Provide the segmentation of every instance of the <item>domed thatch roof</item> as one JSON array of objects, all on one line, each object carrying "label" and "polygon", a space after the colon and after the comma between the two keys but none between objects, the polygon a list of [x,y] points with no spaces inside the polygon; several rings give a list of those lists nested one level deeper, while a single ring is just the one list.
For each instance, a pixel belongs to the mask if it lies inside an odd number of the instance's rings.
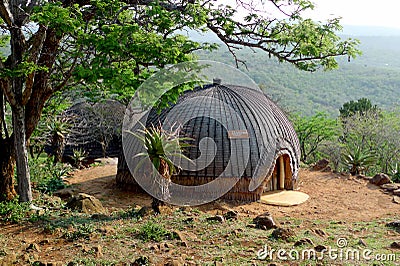
[{"label": "domed thatch roof", "polygon": [[63,157],[67,158],[73,155],[73,150],[77,150],[79,149],[87,153],[87,158],[92,159],[104,157],[118,157],[122,148],[121,141],[122,123],[125,110],[125,106],[117,101],[111,100],[106,100],[106,101],[93,104],[85,102],[75,104],[65,111],[62,115],[71,125],[66,140]]},{"label": "domed thatch roof", "polygon": [[[159,114],[153,109],[146,120],[146,126],[169,123],[169,124],[181,125],[179,135],[193,139],[191,147],[185,150],[184,154],[194,161],[202,157],[202,152],[215,149],[215,156],[205,169],[195,170],[182,170],[173,178],[173,182],[186,186],[205,184],[222,175],[226,177],[233,173],[242,173],[240,180],[224,197],[229,199],[248,200],[252,201],[258,200],[263,192],[282,188],[282,183],[279,187],[279,176],[284,176],[284,189],[293,189],[296,184],[299,166],[300,151],[298,139],[292,126],[282,110],[265,95],[259,91],[239,86],[212,84],[185,92],[179,99],[176,105],[164,110]],[[135,184],[133,177],[126,173],[126,163],[120,159],[117,181],[120,184]],[[248,148],[244,149],[239,147],[235,139],[240,139]],[[198,106],[206,106],[213,115],[205,115],[205,109]],[[214,141],[215,145],[203,140],[209,137]],[[280,167],[276,166],[280,156]],[[234,110],[234,115],[227,109]],[[241,130],[229,130],[233,128]],[[227,167],[232,169],[227,171]],[[219,102],[224,105],[216,104]]]}]

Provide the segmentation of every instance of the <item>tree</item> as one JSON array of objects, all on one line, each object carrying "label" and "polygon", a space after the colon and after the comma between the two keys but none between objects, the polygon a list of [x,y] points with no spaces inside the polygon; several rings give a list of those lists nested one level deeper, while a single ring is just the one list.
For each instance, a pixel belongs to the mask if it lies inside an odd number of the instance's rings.
[{"label": "tree", "polygon": [[339,109],[340,115],[343,118],[349,117],[358,114],[362,116],[366,115],[368,113],[367,112],[371,111],[377,113],[378,109],[376,105],[373,106],[370,100],[366,98],[360,98],[360,99],[356,101],[356,102],[352,100],[349,102],[344,103],[342,107]]},{"label": "tree", "polygon": [[[212,49],[215,45],[204,43],[200,44],[178,33],[178,30],[210,30],[215,33],[229,49],[238,63],[241,59],[236,57],[236,50],[242,46],[246,46],[261,50],[283,62],[290,62],[302,70],[314,71],[319,68],[330,69],[338,67],[334,57],[342,55],[354,58],[359,53],[357,49],[358,42],[354,40],[341,40],[335,32],[341,29],[338,19],[332,19],[324,23],[317,23],[301,17],[303,11],[314,8],[309,0],[294,0],[286,1],[270,0],[261,3],[285,15],[282,20],[258,11],[260,4],[254,6],[237,0],[238,7],[218,4],[213,1],[181,0],[154,1],[150,0],[66,0],[45,2],[34,0],[11,0],[0,2],[1,27],[5,35],[9,36],[10,54],[0,63],[0,148],[0,196],[4,199],[11,199],[16,195],[13,182],[14,164],[17,168],[18,192],[20,201],[28,201],[32,200],[28,163],[27,142],[37,125],[46,102],[51,96],[60,91],[73,88],[109,94],[118,93],[127,99],[150,74],[167,65],[193,59],[193,51],[203,49]],[[7,126],[6,117],[10,109],[12,114],[12,124]],[[246,9],[244,17],[240,19],[237,9]]]},{"label": "tree", "polygon": [[325,113],[320,112],[310,117],[302,117],[299,115],[295,115],[292,119],[294,126],[296,132],[299,139],[301,155],[301,161],[305,163],[310,163],[310,156],[315,160],[317,156],[318,149],[325,141],[332,140],[337,133],[337,125],[336,120],[328,118]]}]

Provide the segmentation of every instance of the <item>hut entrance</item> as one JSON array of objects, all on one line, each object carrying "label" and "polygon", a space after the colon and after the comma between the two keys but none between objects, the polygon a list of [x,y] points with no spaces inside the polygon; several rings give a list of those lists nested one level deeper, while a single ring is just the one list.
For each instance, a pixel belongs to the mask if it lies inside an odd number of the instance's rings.
[{"label": "hut entrance", "polygon": [[292,178],[292,173],[290,165],[290,158],[288,155],[284,154],[277,158],[275,165],[275,167],[272,175],[265,187],[263,192],[279,190],[292,189],[293,189]]}]

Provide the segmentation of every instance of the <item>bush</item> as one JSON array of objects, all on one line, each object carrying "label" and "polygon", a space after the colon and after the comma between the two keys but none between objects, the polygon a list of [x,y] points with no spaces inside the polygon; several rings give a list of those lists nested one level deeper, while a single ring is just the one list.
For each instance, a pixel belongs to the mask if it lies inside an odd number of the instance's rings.
[{"label": "bush", "polygon": [[71,170],[71,168],[64,165],[60,163],[54,164],[48,159],[44,161],[42,158],[30,160],[30,167],[32,179],[33,182],[36,182],[36,189],[43,193],[51,193],[55,191],[67,187],[63,180],[64,178],[68,177],[68,175]]},{"label": "bush", "polygon": [[0,202],[0,219],[3,221],[8,222],[17,223],[24,219],[26,217],[29,210],[29,203],[20,203],[18,202],[18,198],[16,198],[10,201],[4,201]]},{"label": "bush", "polygon": [[139,238],[145,241],[153,240],[154,241],[159,242],[163,240],[171,239],[175,238],[174,234],[167,230],[160,224],[149,221],[142,226],[139,231]]}]

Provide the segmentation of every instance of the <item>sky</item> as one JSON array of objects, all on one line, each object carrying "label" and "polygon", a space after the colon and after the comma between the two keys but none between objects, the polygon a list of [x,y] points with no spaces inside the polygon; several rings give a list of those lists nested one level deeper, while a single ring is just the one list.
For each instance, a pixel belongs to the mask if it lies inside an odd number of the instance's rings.
[{"label": "sky", "polygon": [[346,25],[380,26],[400,29],[400,0],[311,0],[317,7],[307,15],[316,20],[324,20],[330,17],[342,17],[341,24]]}]

